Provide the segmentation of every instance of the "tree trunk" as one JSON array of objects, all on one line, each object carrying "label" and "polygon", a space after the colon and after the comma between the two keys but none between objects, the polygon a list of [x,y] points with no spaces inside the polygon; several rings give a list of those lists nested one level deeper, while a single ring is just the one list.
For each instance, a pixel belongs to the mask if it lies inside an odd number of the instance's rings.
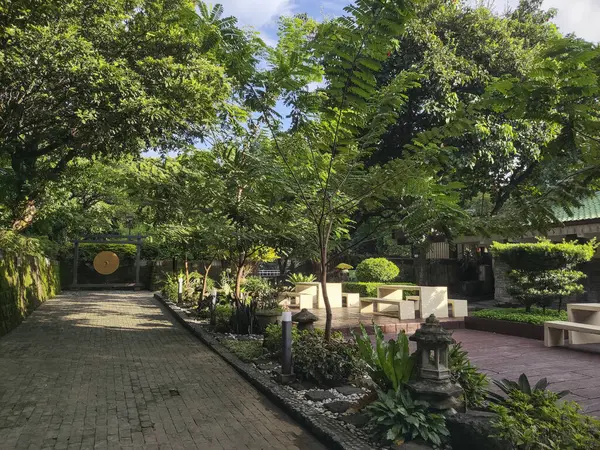
[{"label": "tree trunk", "polygon": [[13,213],[13,219],[11,227],[13,231],[18,233],[23,231],[27,228],[32,224],[34,219],[37,212],[37,208],[34,200],[29,200],[19,206]]},{"label": "tree trunk", "polygon": [[213,261],[212,260],[208,266],[204,265],[204,274],[202,286],[202,290],[200,299],[200,303],[206,296],[206,291],[208,275],[213,263]]},{"label": "tree trunk", "polygon": [[185,272],[186,284],[186,288],[189,288],[189,267],[187,255],[186,254],[184,261]]},{"label": "tree trunk", "polygon": [[561,297],[559,297],[558,311],[559,313],[562,309],[563,299],[562,295]]},{"label": "tree trunk", "polygon": [[235,297],[236,303],[240,304],[241,296],[241,283],[243,276],[243,268],[244,268],[243,264],[240,264],[237,268],[236,274],[235,293]]},{"label": "tree trunk", "polygon": [[331,337],[332,319],[332,311],[329,300],[327,289],[327,266],[328,262],[327,257],[327,248],[325,247],[321,249],[320,274],[320,280],[322,293],[326,311],[325,341],[329,341]]}]

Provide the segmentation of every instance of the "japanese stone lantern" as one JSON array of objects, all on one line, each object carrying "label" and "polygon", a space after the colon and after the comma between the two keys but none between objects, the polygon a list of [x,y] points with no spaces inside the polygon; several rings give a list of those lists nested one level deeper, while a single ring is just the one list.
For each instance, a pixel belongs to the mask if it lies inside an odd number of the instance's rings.
[{"label": "japanese stone lantern", "polygon": [[443,412],[453,413],[463,405],[459,399],[462,392],[461,387],[451,381],[448,358],[449,346],[455,342],[450,333],[441,326],[439,320],[432,314],[427,318],[425,323],[409,339],[417,343],[416,361],[418,369],[417,379],[408,384],[409,389],[420,399],[428,402],[432,410]]},{"label": "japanese stone lantern", "polygon": [[298,331],[309,330],[314,330],[314,324],[318,319],[318,317],[309,311],[305,307],[299,312],[292,316],[292,322],[297,323],[297,327]]}]

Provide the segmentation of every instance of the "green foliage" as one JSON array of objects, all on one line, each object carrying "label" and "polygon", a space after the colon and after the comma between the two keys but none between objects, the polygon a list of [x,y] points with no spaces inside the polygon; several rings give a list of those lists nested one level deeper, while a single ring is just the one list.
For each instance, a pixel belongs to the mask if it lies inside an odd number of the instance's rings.
[{"label": "green foliage", "polygon": [[251,362],[259,358],[264,355],[263,347],[260,341],[256,340],[237,340],[229,339],[222,342],[225,347],[226,347],[243,361],[246,362]]},{"label": "green foliage", "polygon": [[242,293],[249,298],[258,301],[265,300],[269,296],[273,295],[274,290],[268,280],[257,276],[248,276],[242,283]]},{"label": "green foliage", "polygon": [[356,276],[359,281],[364,282],[388,282],[398,277],[400,270],[394,263],[384,258],[370,258],[364,260],[357,265],[356,270]]},{"label": "green foliage", "polygon": [[0,229],[0,250],[8,254],[25,256],[40,257],[55,257],[59,250],[59,248],[57,244],[42,237],[31,237],[22,235],[9,230]]},{"label": "green foliage", "polygon": [[[510,397],[510,394],[515,391],[521,392],[526,395],[532,395],[539,392],[546,391],[549,383],[546,378],[540,379],[532,388],[527,376],[523,373],[516,382],[508,379],[496,380],[492,380],[493,382],[502,392]],[[507,397],[492,391],[488,391],[488,397],[493,403],[503,404],[507,401]],[[569,391],[562,391],[556,394],[555,393],[557,400],[569,394]]]},{"label": "green foliage", "polygon": [[546,390],[534,390],[530,394],[514,389],[509,394],[503,403],[490,405],[491,410],[497,413],[497,417],[493,422],[495,437],[506,440],[511,443],[519,450],[600,450],[600,421],[588,416],[583,415],[579,406],[574,402],[559,401],[559,395]]},{"label": "green foliage", "polygon": [[459,384],[463,390],[463,396],[467,406],[471,408],[478,408],[483,406],[487,395],[487,389],[489,382],[486,375],[478,371],[476,367],[472,365],[468,357],[468,353],[462,349],[462,344],[458,343],[451,347],[449,353],[449,367],[452,381]]},{"label": "green foliage", "polygon": [[323,332],[319,330],[303,331],[293,343],[294,372],[305,379],[316,382],[321,385],[330,386],[337,386],[348,382],[357,377],[361,376],[364,371],[357,346],[354,342],[345,341],[341,334],[333,334],[329,341],[323,340]]},{"label": "green foliage", "polygon": [[[269,353],[276,354],[280,352],[282,348],[282,326],[279,324],[269,324],[266,329],[264,333],[263,345],[268,352]],[[292,342],[296,342],[300,334],[296,327],[292,327]]]},{"label": "green foliage", "polygon": [[[176,274],[168,273],[162,283],[161,292],[169,301],[178,302],[178,279],[180,278],[184,279],[182,297],[184,303],[188,303],[191,302],[196,303],[200,301],[201,292],[204,276],[197,272],[189,272],[187,281],[184,273]],[[207,290],[210,291],[214,285],[214,281],[208,277],[207,282]]]},{"label": "green foliage", "polygon": [[287,278],[287,282],[294,284],[296,283],[305,282],[314,282],[317,278],[312,274],[292,273]]},{"label": "green foliage", "polygon": [[386,443],[393,443],[399,445],[405,442],[417,439],[421,439],[435,448],[441,448],[449,434],[445,424],[445,419],[443,415],[428,412],[429,405],[425,402],[412,399],[408,390],[402,388],[396,391],[392,390],[386,392],[378,391],[378,400],[367,407],[367,412],[370,417],[369,425],[377,439]]},{"label": "green foliage", "polygon": [[[353,293],[358,293],[362,297],[377,297],[377,287],[384,284],[388,285],[389,283],[373,282],[343,282],[342,287],[344,292]],[[404,298],[408,295],[413,295],[414,293],[418,293],[418,291],[403,291]],[[413,283],[404,283],[403,281],[402,285],[410,285]],[[393,285],[394,283],[390,284]]]},{"label": "green foliage", "polygon": [[137,248],[135,244],[93,244],[83,243],[79,245],[79,257],[81,261],[91,262],[99,252],[106,251],[110,251],[114,253],[122,260],[134,261],[135,260]]},{"label": "green foliage", "polygon": [[352,270],[353,268],[354,267],[349,264],[345,263],[341,263],[336,266],[336,269],[341,270]]},{"label": "green foliage", "polygon": [[525,305],[528,311],[534,303],[544,307],[551,305],[553,301],[559,299],[583,292],[583,286],[577,282],[586,275],[582,272],[575,269],[576,265],[588,261],[593,257],[597,245],[595,240],[584,244],[573,242],[552,243],[548,240],[540,240],[536,243],[512,244],[505,244],[494,242],[491,249],[493,255],[508,265],[512,269],[508,272],[509,286],[509,293]]},{"label": "green foliage", "polygon": [[186,0],[133,2],[101,1],[93,9],[85,2],[51,0],[33,9],[24,1],[12,2],[10,8],[3,8],[3,25],[0,37],[3,43],[0,54],[0,114],[3,125],[0,135],[0,162],[3,173],[0,183],[0,206],[5,206],[15,229],[22,230],[35,218],[38,203],[51,183],[59,178],[75,157],[93,159],[102,156],[116,157],[127,154],[137,155],[147,149],[168,150],[188,147],[196,139],[204,135],[206,125],[217,121],[217,113],[230,92],[223,70],[205,44],[208,37],[197,16],[194,3]]},{"label": "green foliage", "polygon": [[475,317],[498,320],[504,320],[523,323],[528,323],[536,325],[543,325],[543,323],[547,321],[560,320],[566,321],[568,320],[566,311],[560,311],[549,309],[543,310],[539,308],[532,307],[529,312],[524,309],[526,308],[510,308],[488,309],[473,312],[471,315]]},{"label": "green foliage", "polygon": [[229,305],[222,305],[218,304],[220,305],[216,305],[214,315],[215,313],[215,331],[217,332],[226,333],[232,331],[232,322],[233,308]]},{"label": "green foliage", "polygon": [[383,392],[392,389],[396,391],[404,386],[410,379],[412,375],[415,362],[414,357],[410,354],[408,338],[404,332],[399,332],[396,340],[391,339],[386,342],[382,329],[378,325],[373,324],[375,331],[376,340],[374,348],[364,326],[361,323],[361,334],[359,335],[352,333],[360,352],[360,355],[366,366],[367,373]]}]

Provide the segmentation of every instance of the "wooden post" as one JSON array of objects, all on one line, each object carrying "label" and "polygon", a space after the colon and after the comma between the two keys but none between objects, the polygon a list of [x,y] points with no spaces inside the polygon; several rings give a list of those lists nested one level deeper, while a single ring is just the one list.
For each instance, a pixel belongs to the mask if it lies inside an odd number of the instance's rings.
[{"label": "wooden post", "polygon": [[135,280],[136,288],[140,283],[140,269],[141,247],[141,241],[142,243],[141,235],[138,234],[137,238],[136,249],[136,259],[135,276]]},{"label": "wooden post", "polygon": [[73,270],[73,287],[76,287],[78,283],[78,269],[79,247],[79,241],[77,240],[75,241],[74,242],[74,249]]}]

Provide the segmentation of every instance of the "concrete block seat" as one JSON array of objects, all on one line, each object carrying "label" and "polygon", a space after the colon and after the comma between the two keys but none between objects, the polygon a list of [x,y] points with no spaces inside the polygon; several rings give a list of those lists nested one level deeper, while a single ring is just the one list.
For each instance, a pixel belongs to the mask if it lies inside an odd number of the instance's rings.
[{"label": "concrete block seat", "polygon": [[448,304],[450,307],[450,317],[468,317],[468,304],[467,300],[452,299],[448,299]]},{"label": "concrete block seat", "polygon": [[367,297],[360,298],[360,313],[374,313],[383,312],[378,309],[380,304],[391,306],[384,311],[397,311],[397,316],[400,320],[415,319],[415,305],[413,302],[396,299]]},{"label": "concrete block seat", "polygon": [[568,331],[569,333],[576,332],[585,334],[600,335],[600,325],[588,324],[563,321],[549,321],[544,323],[544,346],[549,347],[560,346],[564,345],[564,330]]},{"label": "concrete block seat", "polygon": [[357,293],[346,293],[342,292],[341,297],[342,295],[342,306],[345,307],[359,307],[360,305],[360,295]]}]

